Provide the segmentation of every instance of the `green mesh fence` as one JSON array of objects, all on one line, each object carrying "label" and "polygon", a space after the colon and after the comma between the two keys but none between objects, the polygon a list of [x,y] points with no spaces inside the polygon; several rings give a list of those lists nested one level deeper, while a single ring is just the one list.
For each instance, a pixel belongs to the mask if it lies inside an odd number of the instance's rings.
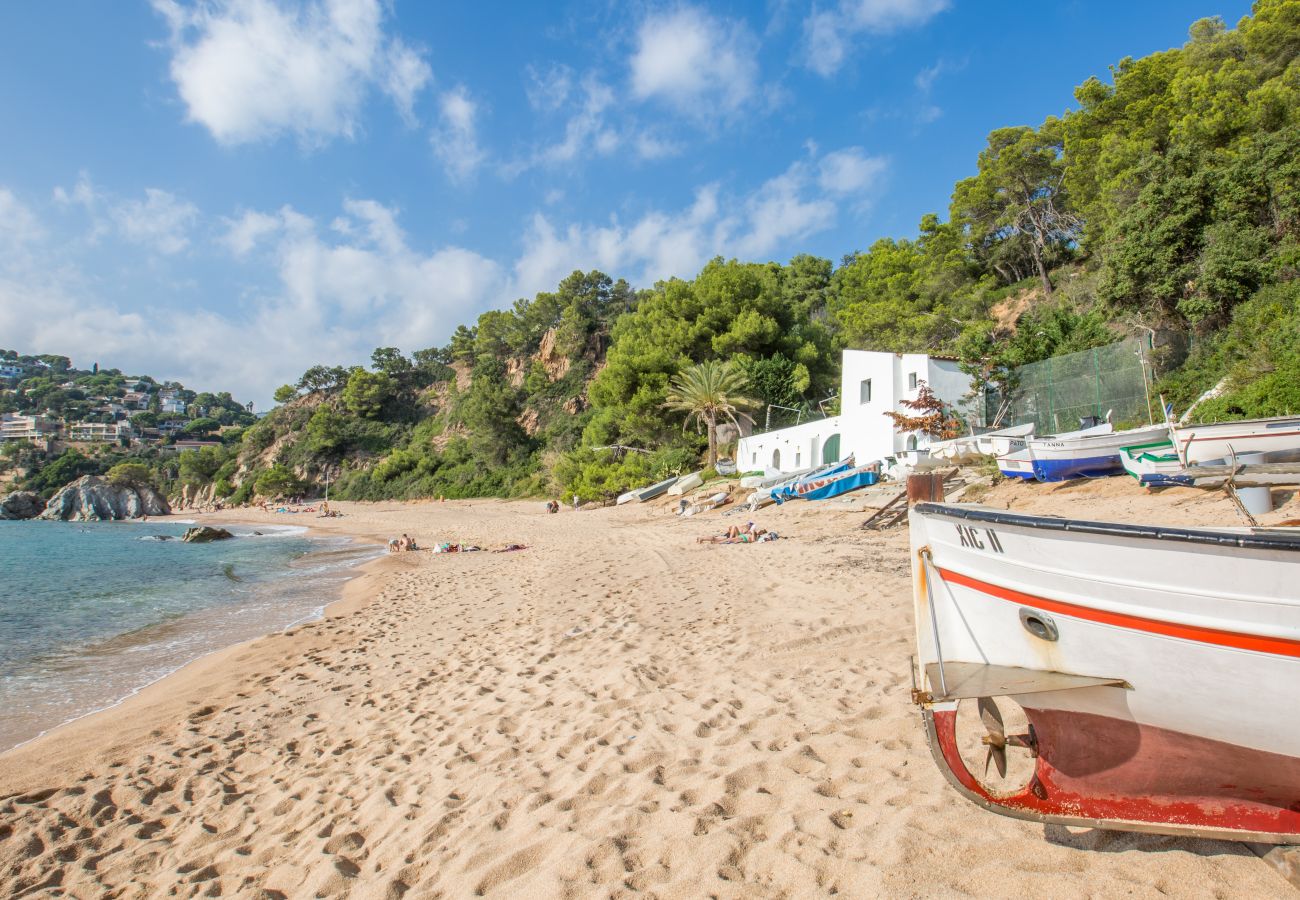
[{"label": "green mesh fence", "polygon": [[992,392],[987,396],[986,421],[992,422],[1002,409],[1001,426],[1034,423],[1037,434],[1051,434],[1079,429],[1082,419],[1107,417],[1118,426],[1149,422],[1151,416],[1159,416],[1158,401],[1149,397],[1148,386],[1151,376],[1147,351],[1142,340],[1132,338],[1114,344],[1060,356],[1023,366],[1015,370],[1009,398]]}]

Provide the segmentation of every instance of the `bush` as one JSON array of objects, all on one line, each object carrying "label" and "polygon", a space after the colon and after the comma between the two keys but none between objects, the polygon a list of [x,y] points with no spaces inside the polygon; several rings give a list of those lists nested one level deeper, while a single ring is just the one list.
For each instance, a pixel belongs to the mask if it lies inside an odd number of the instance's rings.
[{"label": "bush", "polygon": [[109,469],[106,475],[108,481],[115,486],[136,488],[145,487],[155,487],[153,474],[149,468],[141,463],[131,462],[122,462]]},{"label": "bush", "polygon": [[257,494],[266,497],[292,496],[301,492],[306,488],[306,483],[297,477],[291,470],[279,465],[274,465],[257,476],[254,485]]}]

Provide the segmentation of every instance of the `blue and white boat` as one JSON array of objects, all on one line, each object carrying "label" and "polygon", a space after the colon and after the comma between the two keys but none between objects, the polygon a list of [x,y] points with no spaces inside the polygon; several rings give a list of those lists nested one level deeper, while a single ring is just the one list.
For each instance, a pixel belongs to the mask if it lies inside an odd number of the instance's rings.
[{"label": "blue and white boat", "polygon": [[842,495],[858,489],[876,484],[880,477],[876,465],[856,468],[825,479],[823,483],[799,495],[799,499],[810,500],[823,500]]},{"label": "blue and white boat", "polygon": [[1026,449],[1019,449],[1001,456],[997,458],[999,469],[1002,475],[1008,478],[1016,478],[1024,480],[1035,480],[1032,454]]},{"label": "blue and white boat", "polygon": [[821,486],[826,480],[834,478],[855,468],[853,456],[836,463],[820,468],[814,472],[770,488],[769,496],[778,503],[784,500],[800,497],[809,491]]},{"label": "blue and white boat", "polygon": [[1166,424],[1156,425],[1116,432],[1108,422],[1094,427],[1058,435],[1030,438],[1026,442],[1026,450],[1032,459],[1034,477],[1040,482],[1055,482],[1084,477],[1100,477],[1121,474],[1125,471],[1120,456],[1121,447],[1153,442],[1168,438],[1169,430]]}]

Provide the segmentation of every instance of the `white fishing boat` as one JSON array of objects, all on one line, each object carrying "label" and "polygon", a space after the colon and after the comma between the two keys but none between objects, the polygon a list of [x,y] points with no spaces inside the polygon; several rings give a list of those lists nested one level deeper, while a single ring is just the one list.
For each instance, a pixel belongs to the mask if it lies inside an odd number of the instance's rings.
[{"label": "white fishing boat", "polygon": [[1115,432],[1108,422],[1093,427],[1059,435],[1027,438],[1026,449],[1032,458],[1035,478],[1043,482],[1054,482],[1083,477],[1099,477],[1124,473],[1124,469],[1120,458],[1120,447],[1151,442],[1168,437],[1168,425],[1162,424]]},{"label": "white fishing boat", "polygon": [[1170,429],[1177,452],[1187,466],[1248,453],[1285,451],[1300,449],[1300,415],[1262,419],[1206,424],[1172,425]]},{"label": "white fishing boat", "polygon": [[1040,822],[1272,843],[1300,843],[1300,724],[1294,693],[1300,673],[1300,535],[1276,529],[1186,529],[1034,517],[978,507],[923,503],[910,510],[917,665],[914,699],[921,708],[933,757],[948,781],[964,796],[992,812]]},{"label": "white fishing boat", "polygon": [[981,455],[999,457],[1025,449],[1025,442],[1027,438],[1033,435],[1035,427],[1033,423],[1023,425],[1013,426],[981,434],[976,437],[976,449]]},{"label": "white fishing boat", "polygon": [[1035,476],[1033,464],[1033,457],[1027,449],[1021,449],[998,457],[997,461],[1000,473],[1009,478],[1017,478],[1025,480],[1034,480]]},{"label": "white fishing boat", "polygon": [[975,436],[967,435],[947,440],[929,443],[928,450],[930,457],[949,463],[958,464],[972,462],[980,456],[977,444],[978,440]]},{"label": "white fishing boat", "polygon": [[703,485],[702,472],[695,472],[684,476],[679,479],[667,489],[667,494],[674,496],[678,496]]},{"label": "white fishing boat", "polygon": [[680,479],[677,475],[648,486],[626,492],[616,499],[616,505],[622,505],[629,502],[644,502],[661,496],[674,484]]}]

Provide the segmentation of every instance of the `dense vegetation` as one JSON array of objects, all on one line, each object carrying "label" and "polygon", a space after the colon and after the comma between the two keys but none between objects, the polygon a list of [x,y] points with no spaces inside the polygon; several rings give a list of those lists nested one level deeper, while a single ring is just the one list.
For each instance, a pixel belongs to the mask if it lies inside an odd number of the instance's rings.
[{"label": "dense vegetation", "polygon": [[955,184],[946,222],[937,213],[922,217],[916,238],[883,239],[839,262],[798,255],[786,265],[714,259],[691,280],[672,279],[638,291],[599,272],[575,272],[556,289],[458,328],[447,347],[417,351],[410,359],[391,348],[376,349],[371,369],[315,367],[275,394],[280,407],[247,431],[237,452],[213,453],[193,482],[239,499],[331,480],[336,496],[358,498],[566,493],[594,499],[700,463],[707,436],[683,427],[687,415],[667,402],[672,379],[693,364],[718,360],[744,376],[740,391],[764,408],[814,411],[834,402],[840,348],[956,353],[978,377],[998,381],[1014,366],[1142,333],[1180,337],[1191,355],[1159,385],[1178,408],[1227,376],[1226,390],[1203,411],[1221,419],[1300,411],[1300,0],[1261,0],[1234,30],[1216,18],[1195,22],[1185,47],[1118,62],[1109,82],[1093,77],[1075,89],[1076,108],[1038,124],[996,129],[969,177]]}]

